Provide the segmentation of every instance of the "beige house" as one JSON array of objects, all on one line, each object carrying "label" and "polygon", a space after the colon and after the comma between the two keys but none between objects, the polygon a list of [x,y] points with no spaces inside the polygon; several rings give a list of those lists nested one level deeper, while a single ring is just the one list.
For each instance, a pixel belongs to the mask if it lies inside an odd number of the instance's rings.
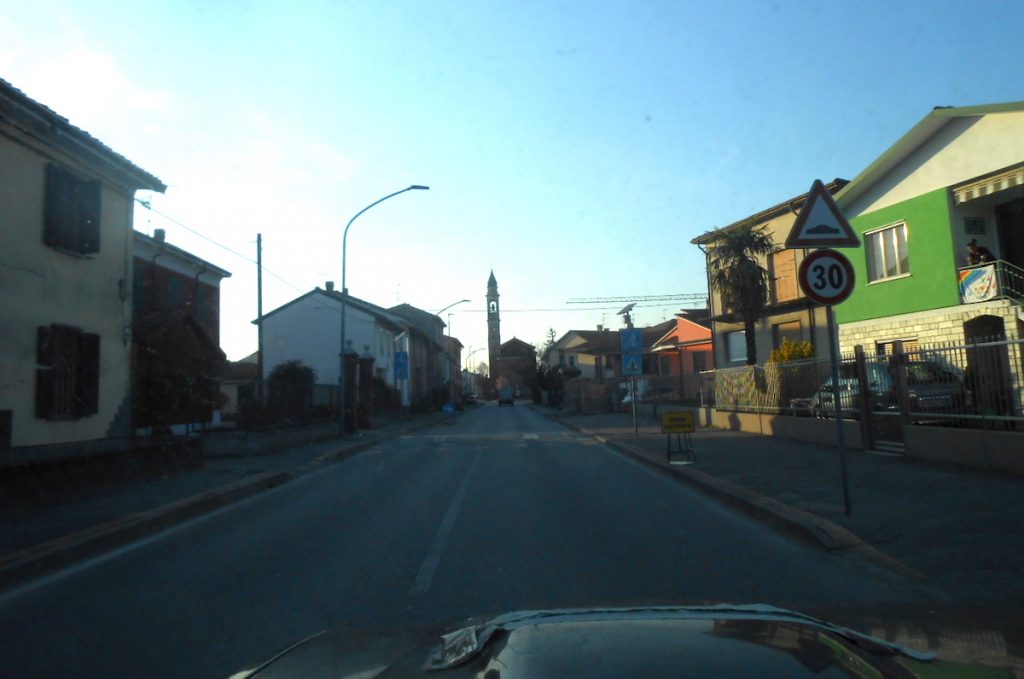
[{"label": "beige house", "polygon": [[130,370],[132,303],[132,231],[134,191],[141,190],[165,191],[163,183],[5,81],[0,80],[0,290],[3,296],[0,321],[0,449],[85,441],[128,435],[131,423]]},{"label": "beige house", "polygon": [[[797,279],[798,268],[809,250],[785,249],[785,241],[807,197],[805,193],[726,226],[703,234],[692,240],[705,254],[719,233],[750,224],[763,226],[779,248],[762,262],[769,272],[770,282],[768,311],[755,325],[757,360],[762,364],[769,359],[771,352],[786,339],[812,342],[818,357],[828,357],[828,340],[825,308],[808,299],[800,289]],[[746,342],[744,326],[741,319],[722,307],[721,294],[709,288],[713,347],[715,368],[724,368],[746,364]],[[844,180],[836,179],[825,185],[830,194],[834,194],[848,183]]]}]

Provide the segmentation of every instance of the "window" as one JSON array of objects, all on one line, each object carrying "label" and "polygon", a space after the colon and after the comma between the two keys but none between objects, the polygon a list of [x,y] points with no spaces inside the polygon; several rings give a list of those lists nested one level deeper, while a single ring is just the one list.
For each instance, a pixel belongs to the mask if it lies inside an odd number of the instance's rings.
[{"label": "window", "polygon": [[100,245],[100,182],[82,180],[63,168],[51,164],[47,166],[45,184],[44,231],[43,239],[46,244],[61,249],[81,254],[99,253]]},{"label": "window", "polygon": [[907,228],[904,222],[865,234],[869,282],[872,282],[905,275],[910,273],[907,243]]},{"label": "window", "polygon": [[772,254],[770,260],[771,274],[772,278],[771,295],[771,303],[778,303],[798,298],[798,291],[796,257],[796,250],[786,249]]},{"label": "window", "polygon": [[575,367],[576,365],[576,356],[571,354],[569,357],[569,366],[571,367]]},{"label": "window", "polygon": [[199,285],[195,291],[193,312],[195,316],[201,324],[205,322],[209,307],[209,296],[205,286]]},{"label": "window", "polygon": [[795,343],[802,341],[801,321],[797,320],[785,322],[772,325],[773,343],[774,348],[779,348],[786,338]]},{"label": "window", "polygon": [[85,333],[70,326],[53,325],[37,328],[36,417],[53,420],[74,419],[94,414],[98,411],[100,347],[100,335]]},{"label": "window", "polygon": [[[876,355],[881,356],[888,356],[893,354],[895,350],[895,340],[876,342]],[[911,354],[919,352],[919,343],[917,339],[903,339],[903,350],[905,354]]]},{"label": "window", "polygon": [[693,358],[694,374],[698,374],[707,368],[707,353],[702,351],[700,352],[693,352]]},{"label": "window", "polygon": [[172,308],[177,308],[181,303],[181,281],[176,278],[170,278],[168,281],[167,295],[168,305]]},{"label": "window", "polygon": [[727,360],[731,362],[738,362],[745,361],[747,356],[746,345],[745,331],[734,331],[726,334],[726,350]]},{"label": "window", "polygon": [[604,361],[604,365],[607,370],[612,370],[614,366],[613,363],[613,355],[606,355]]}]

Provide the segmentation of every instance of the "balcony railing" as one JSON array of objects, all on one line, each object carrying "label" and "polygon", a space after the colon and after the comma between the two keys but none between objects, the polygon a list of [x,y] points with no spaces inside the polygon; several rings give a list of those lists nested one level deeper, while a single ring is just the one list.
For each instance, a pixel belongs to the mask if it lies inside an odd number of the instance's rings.
[{"label": "balcony railing", "polygon": [[1004,260],[997,260],[992,262],[959,268],[958,275],[961,303],[965,304],[1000,299],[1010,299],[1024,303],[1024,269]]}]

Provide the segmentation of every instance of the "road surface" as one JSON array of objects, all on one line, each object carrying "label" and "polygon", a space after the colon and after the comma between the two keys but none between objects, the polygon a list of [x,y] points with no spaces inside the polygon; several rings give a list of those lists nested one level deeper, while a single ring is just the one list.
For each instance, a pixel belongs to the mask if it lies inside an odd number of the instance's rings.
[{"label": "road surface", "polygon": [[224,677],[312,633],[333,626],[382,627],[449,621],[525,608],[653,603],[764,602],[826,615],[849,609],[888,610],[929,596],[917,586],[856,559],[807,547],[719,504],[681,482],[608,449],[523,406],[501,409],[490,403],[460,416],[457,422],[396,439],[347,461],[325,468],[243,502],[112,553],[0,595],[0,677],[85,676]]}]

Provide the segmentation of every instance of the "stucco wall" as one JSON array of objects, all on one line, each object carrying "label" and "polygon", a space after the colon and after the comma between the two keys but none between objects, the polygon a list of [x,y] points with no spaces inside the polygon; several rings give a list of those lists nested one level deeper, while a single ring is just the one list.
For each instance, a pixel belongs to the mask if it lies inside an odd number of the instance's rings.
[{"label": "stucco wall", "polygon": [[920,195],[1013,165],[1024,159],[1024,112],[1008,112],[953,119],[855,201],[849,204],[840,204],[845,216],[849,217],[876,211]]},{"label": "stucco wall", "polygon": [[[276,365],[291,360],[300,360],[315,370],[317,384],[337,384],[339,375],[340,325],[340,302],[319,293],[302,299],[264,318],[264,380]],[[384,369],[388,384],[393,384],[392,356],[394,351],[393,334],[380,328],[372,315],[352,305],[346,305],[346,338],[352,341],[351,348],[362,356],[365,346],[369,346],[369,352],[376,359],[374,367]]]},{"label": "stucco wall", "polygon": [[[959,293],[950,217],[950,193],[945,189],[939,189],[878,211],[851,218],[851,226],[861,235],[862,247],[845,251],[854,268],[856,280],[854,292],[848,300],[836,307],[836,317],[839,324],[951,306],[959,303]],[[902,222],[907,226],[907,249],[910,273],[901,277],[869,282],[865,232]]]},{"label": "stucco wall", "polygon": [[[132,192],[104,181],[101,196],[100,251],[84,257],[62,252],[43,244],[44,191],[46,166],[51,159],[86,179],[99,179],[89,167],[0,125],[0,287],[3,297],[0,320],[0,410],[12,410],[12,446],[37,445],[95,439],[128,433],[130,348]],[[98,413],[66,422],[35,418],[36,328],[56,323],[70,325],[100,336],[100,369]]]},{"label": "stucco wall", "polygon": [[[824,306],[805,310],[787,310],[769,309],[769,315],[755,324],[755,330],[758,364],[767,361],[774,346],[772,325],[788,321],[800,320],[802,339],[812,342],[816,349],[817,355],[823,357],[829,355]],[[745,357],[738,361],[729,361],[725,337],[727,333],[744,329],[742,323],[729,323],[713,321],[714,363],[715,367],[733,367],[745,364]],[[797,216],[796,212],[788,212],[762,223],[778,247],[782,249]],[[712,317],[724,313],[720,292],[713,289],[709,291]],[[795,260],[797,270],[809,250],[797,250]],[[768,269],[770,261],[766,257],[761,264]],[[805,299],[803,292],[798,290],[798,299]]]}]

